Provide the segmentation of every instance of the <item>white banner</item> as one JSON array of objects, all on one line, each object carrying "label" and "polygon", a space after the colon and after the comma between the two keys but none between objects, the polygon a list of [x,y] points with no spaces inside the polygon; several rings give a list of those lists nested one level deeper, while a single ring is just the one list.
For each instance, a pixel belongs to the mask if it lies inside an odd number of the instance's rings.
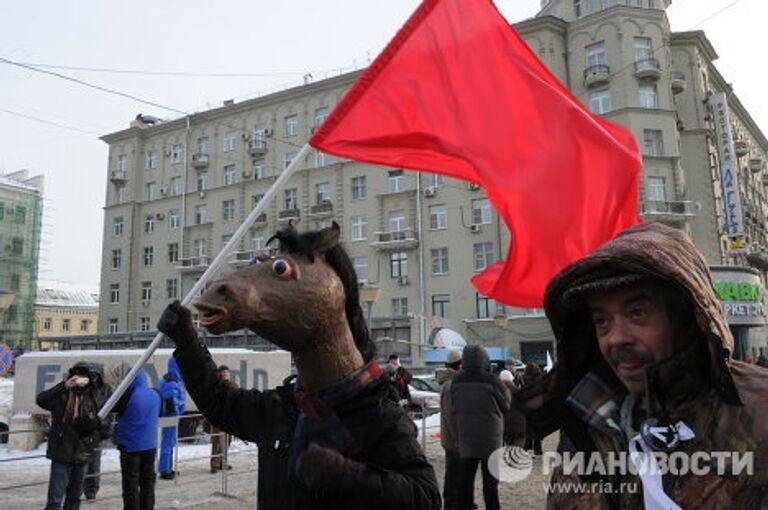
[{"label": "white banner", "polygon": [[726,230],[730,240],[735,241],[729,244],[729,255],[743,254],[747,247],[740,247],[738,241],[744,237],[743,217],[738,180],[738,165],[735,153],[729,118],[729,114],[726,93],[717,93],[710,96],[710,103],[714,110],[718,152],[720,164],[720,174]]}]

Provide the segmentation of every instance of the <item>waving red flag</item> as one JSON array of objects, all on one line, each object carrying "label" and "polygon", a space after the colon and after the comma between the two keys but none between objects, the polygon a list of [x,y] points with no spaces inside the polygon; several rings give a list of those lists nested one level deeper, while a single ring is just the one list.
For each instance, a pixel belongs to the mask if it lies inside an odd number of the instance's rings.
[{"label": "waving red flag", "polygon": [[638,183],[641,159],[632,133],[590,112],[552,74],[499,13],[491,0],[425,0],[372,65],[363,73],[308,143],[318,150],[359,161],[437,173],[480,183],[512,233],[507,260],[493,265],[472,280],[479,292],[506,304],[524,307],[541,307],[545,285],[564,265],[584,256],[628,226],[640,222],[637,211]]}]

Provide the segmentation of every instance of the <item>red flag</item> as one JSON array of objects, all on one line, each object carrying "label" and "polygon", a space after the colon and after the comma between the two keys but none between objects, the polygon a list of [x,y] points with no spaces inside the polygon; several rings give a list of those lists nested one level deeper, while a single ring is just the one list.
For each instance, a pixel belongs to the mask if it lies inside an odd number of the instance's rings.
[{"label": "red flag", "polygon": [[640,221],[637,213],[638,183],[641,159],[632,133],[590,112],[552,74],[499,13],[491,0],[425,0],[376,60],[364,72],[308,143],[318,150],[356,160],[447,175],[480,183],[510,230],[511,239],[506,262],[498,262],[472,279],[479,292],[506,304],[524,307],[541,307],[546,284],[565,265],[587,254],[625,228]]}]

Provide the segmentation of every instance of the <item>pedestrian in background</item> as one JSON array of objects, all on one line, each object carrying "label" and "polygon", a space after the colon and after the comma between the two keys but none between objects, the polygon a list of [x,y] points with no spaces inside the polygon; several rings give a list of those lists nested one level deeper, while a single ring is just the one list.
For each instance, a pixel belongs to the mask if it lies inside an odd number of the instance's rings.
[{"label": "pedestrian in background", "polygon": [[63,502],[63,510],[79,510],[83,484],[87,464],[91,459],[96,445],[108,434],[97,414],[104,402],[103,395],[96,387],[90,365],[84,362],[79,362],[69,369],[67,379],[38,394],[36,400],[38,406],[51,412],[51,427],[49,431],[46,455],[51,461],[49,484],[45,510],[60,510]]},{"label": "pedestrian in background", "polygon": [[509,408],[504,414],[504,423],[503,442],[505,446],[511,446],[524,447],[526,436],[526,420],[525,416],[518,408],[515,404],[515,393],[520,390],[511,371],[505,369],[499,375],[501,382],[510,391],[511,399]]},{"label": "pedestrian in background", "polygon": [[486,510],[499,510],[498,481],[490,472],[488,466],[488,459],[494,451],[502,447],[503,423],[503,415],[509,408],[509,395],[498,376],[491,372],[490,360],[487,352],[482,346],[466,346],[462,353],[462,371],[453,378],[451,385],[452,413],[459,446],[458,510],[471,510],[474,491],[474,482],[478,463],[481,467],[483,482],[483,493]]},{"label": "pedestrian in background", "polygon": [[453,350],[448,353],[445,364],[445,369],[436,372],[436,381],[441,384],[440,399],[441,419],[440,434],[440,441],[445,453],[445,470],[443,492],[444,510],[456,510],[458,499],[458,485],[460,464],[459,459],[459,445],[452,417],[453,411],[453,405],[451,395],[452,380],[460,373],[462,358],[461,351]]},{"label": "pedestrian in background", "polygon": [[[225,432],[211,425],[211,443],[212,447],[211,451],[210,472],[214,473],[219,470],[226,469],[231,469],[231,465],[225,462],[225,452],[227,452],[231,441],[231,436]],[[235,382],[231,380],[231,376],[228,365],[219,365],[217,372],[219,377],[223,383],[234,389],[240,388]]]},{"label": "pedestrian in background", "polygon": [[[159,390],[163,400],[162,417],[177,417],[183,415],[185,408],[185,399],[186,393],[181,373],[176,361],[173,357],[169,357],[167,368],[167,372],[160,381]],[[173,449],[176,443],[179,425],[162,427],[162,440],[159,459],[158,470],[162,479],[173,479],[176,474],[173,464]]]},{"label": "pedestrian in background", "polygon": [[[157,433],[161,408],[161,398],[159,392],[149,387],[144,369],[140,369],[128,389],[115,406],[114,411],[118,414],[116,442],[120,453],[120,463],[122,479],[122,494],[124,510],[150,510],[154,508],[155,496],[154,492],[156,479],[155,464],[158,440]],[[111,384],[119,384],[129,369],[128,364],[122,363],[110,370],[108,379]]]},{"label": "pedestrian in background", "polygon": [[[524,387],[534,386],[539,379],[545,374],[538,364],[534,362],[527,362],[524,374]],[[533,428],[528,423],[526,428],[527,432],[524,448],[529,451],[534,455],[542,455],[542,444],[541,439],[536,436],[533,432]]]}]

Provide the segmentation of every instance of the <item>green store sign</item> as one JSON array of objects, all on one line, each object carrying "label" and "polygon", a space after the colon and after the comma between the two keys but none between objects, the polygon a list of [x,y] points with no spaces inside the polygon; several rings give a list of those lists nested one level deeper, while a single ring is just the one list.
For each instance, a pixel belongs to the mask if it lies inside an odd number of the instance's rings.
[{"label": "green store sign", "polygon": [[719,299],[724,302],[731,301],[754,302],[762,301],[762,289],[761,285],[747,282],[740,282],[724,280],[715,282],[714,286]]}]

